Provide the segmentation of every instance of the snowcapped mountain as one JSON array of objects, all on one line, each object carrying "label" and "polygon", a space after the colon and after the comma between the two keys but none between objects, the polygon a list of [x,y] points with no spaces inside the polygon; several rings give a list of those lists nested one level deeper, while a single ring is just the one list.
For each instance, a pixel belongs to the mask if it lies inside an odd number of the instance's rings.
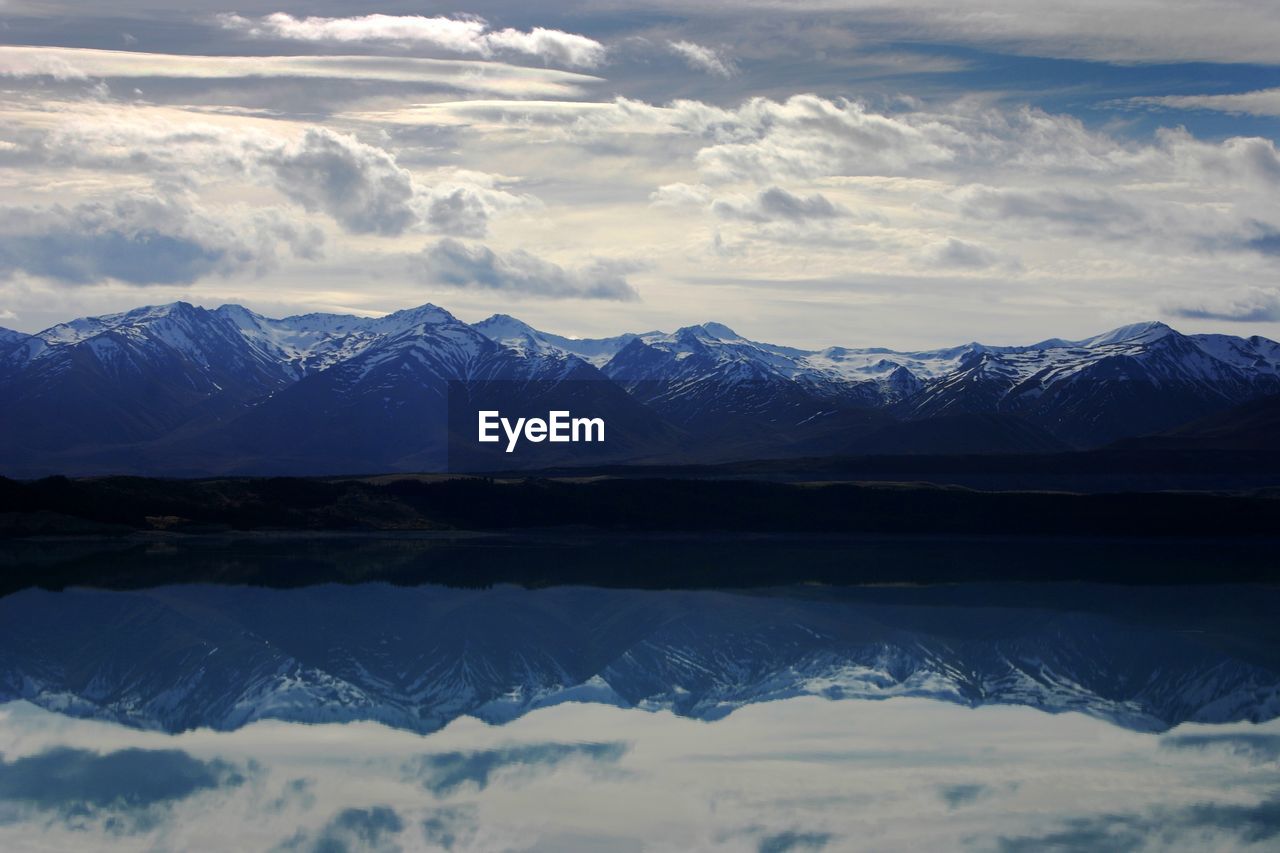
[{"label": "snowcapped mountain", "polygon": [[1245,401],[1280,391],[1280,351],[1275,343],[1261,338],[1243,339],[1217,335],[1185,336],[1158,322],[1124,327],[1080,342],[1050,341],[1024,348],[972,349],[950,372],[927,381],[921,391],[903,401],[900,411],[911,420],[961,412],[997,412],[1017,416],[1078,447],[1096,446],[1127,436],[1160,431]]},{"label": "snowcapped mountain", "polygon": [[537,330],[516,318],[503,314],[496,314],[472,326],[480,333],[506,346],[523,351],[557,351],[577,356],[599,368],[608,363],[616,353],[640,335],[629,333],[610,338],[586,339],[570,338]]},{"label": "snowcapped mountain", "polygon": [[[962,346],[917,352],[841,347],[807,350],[752,341],[719,323],[594,339],[574,339],[542,331],[504,314],[470,325],[431,304],[375,318],[315,313],[273,320],[233,304],[210,310],[181,302],[63,323],[33,335],[0,334],[0,471],[9,474],[128,472],[160,474],[253,473],[322,473],[438,469],[447,465],[451,439],[474,431],[474,424],[450,420],[450,392],[471,415],[478,406],[545,414],[549,406],[590,409],[614,419],[610,459],[685,461],[824,454],[1050,451],[1070,447],[1097,447],[1119,439],[1167,431],[1280,391],[1280,344],[1263,338],[1181,334],[1158,322],[1132,325],[1076,342],[1056,339],[1019,347]],[[546,445],[527,462],[536,467],[572,462],[574,453]],[[453,464],[523,466],[524,458],[464,458]]]},{"label": "snowcapped mountain", "polygon": [[[613,399],[626,397],[583,359],[557,351],[520,352],[494,342],[440,308],[428,305],[375,318],[315,314],[271,320],[234,305],[210,311],[181,302],[59,325],[22,341],[0,361],[0,398],[5,400],[0,429],[9,439],[5,464],[15,468],[43,454],[95,469],[183,473],[240,471],[306,473],[444,468],[446,461],[448,383],[519,382],[525,398],[532,382],[547,386],[594,378]],[[59,470],[52,461],[42,467]]]},{"label": "snowcapped mountain", "polygon": [[[223,471],[305,474],[362,471],[419,471],[520,465],[518,456],[474,451],[464,456],[455,456],[474,442],[476,411],[493,408],[512,416],[545,416],[549,410],[589,411],[613,421],[622,435],[608,450],[624,454],[662,429],[656,419],[582,358],[556,349],[514,348],[495,342],[440,308],[426,306],[370,321],[355,341],[345,332],[340,345],[354,353],[312,373],[257,404],[216,436],[192,435],[184,443],[193,450],[202,447],[223,460]],[[544,449],[540,457],[561,465],[572,462],[578,447]],[[331,358],[333,351],[314,347],[302,358]]]},{"label": "snowcapped mountain", "polygon": [[0,358],[0,430],[9,458],[78,447],[120,444],[158,438],[195,419],[215,418],[292,382],[289,368],[245,339],[234,325],[215,313],[182,302],[59,325],[21,340]]},{"label": "snowcapped mountain", "polygon": [[2,354],[20,341],[26,338],[27,334],[0,327],[0,354]]},{"label": "snowcapped mountain", "polygon": [[473,590],[367,584],[278,590],[250,587],[179,586],[132,592],[29,590],[0,599],[0,701],[23,699],[70,714],[172,732],[204,726],[231,730],[261,718],[316,722],[374,720],[424,733],[466,714],[499,724],[538,708],[568,701],[598,702],[716,720],[745,705],[805,695],[864,700],[913,695],[966,705],[1017,704],[1054,712],[1077,711],[1136,730],[1160,731],[1185,721],[1213,723],[1274,718],[1280,711],[1280,672],[1248,655],[1249,646],[1182,629],[1186,615],[1161,623],[1149,591],[1137,606],[1141,619],[1010,602],[1010,606],[863,601],[840,593],[759,595],[704,591],[646,591],[569,587]]},{"label": "snowcapped mountain", "polygon": [[902,379],[886,370],[883,384],[875,377],[850,375],[812,363],[807,351],[747,340],[722,324],[710,323],[682,328],[673,333],[649,333],[635,337],[602,367],[604,373],[668,420],[701,438],[707,453],[730,459],[751,453],[750,447],[771,446],[776,452],[821,453],[830,449],[822,443],[833,435],[862,436],[886,425],[889,420],[880,410],[888,398],[885,389],[900,387]]}]

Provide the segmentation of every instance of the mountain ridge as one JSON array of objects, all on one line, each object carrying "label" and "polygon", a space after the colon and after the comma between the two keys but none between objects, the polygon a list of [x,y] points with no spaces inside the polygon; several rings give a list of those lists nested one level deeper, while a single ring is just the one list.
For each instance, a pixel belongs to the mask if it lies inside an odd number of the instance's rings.
[{"label": "mountain ridge", "polygon": [[[1256,336],[1185,335],[1157,321],[1132,324],[1079,340],[1050,339],[1024,346],[964,345],[906,352],[881,347],[804,349],[753,341],[714,321],[661,331],[578,339],[540,330],[502,313],[470,325],[431,303],[377,317],[316,313],[273,319],[232,303],[208,310],[182,301],[61,323],[31,335],[0,335],[0,473],[303,474],[456,469],[448,457],[457,439],[475,426],[446,420],[450,389],[466,388],[459,400],[535,410],[554,399],[612,413],[618,441],[591,461],[713,461],[837,453],[1038,452],[1099,447],[1121,440],[1162,433],[1280,392],[1280,343]],[[545,447],[529,467],[569,464],[573,456]],[[473,468],[523,466],[509,458],[486,460],[482,455],[465,457]]]},{"label": "mountain ridge", "polygon": [[[652,592],[563,587],[531,592],[502,587],[477,591],[373,584],[351,587],[329,585],[286,591],[247,587],[166,587],[140,592],[73,591],[55,595],[34,589],[0,600],[0,699],[23,699],[76,716],[160,731],[231,730],[263,718],[312,723],[371,720],[425,734],[467,714],[496,725],[563,701],[599,702],[705,720],[720,719],[747,705],[798,696],[874,700],[914,695],[974,708],[992,704],[1025,705],[1053,713],[1078,712],[1136,731],[1161,732],[1185,721],[1212,723],[1271,719],[1280,713],[1280,675],[1268,664],[1220,651],[1198,631],[1178,631],[1177,625],[1143,624],[1105,614],[1022,606],[935,607],[923,602],[837,596],[825,601],[800,594],[745,595],[711,591]],[[131,642],[112,644],[85,639],[123,631]]]}]

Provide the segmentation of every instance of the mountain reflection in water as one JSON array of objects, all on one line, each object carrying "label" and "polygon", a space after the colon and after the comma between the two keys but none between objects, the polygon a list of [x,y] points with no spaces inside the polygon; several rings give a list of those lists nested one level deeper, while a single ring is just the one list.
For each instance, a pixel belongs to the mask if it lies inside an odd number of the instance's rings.
[{"label": "mountain reflection in water", "polygon": [[229,731],[264,718],[307,723],[371,720],[420,733],[434,732],[462,715],[502,724],[536,709],[567,702],[590,702],[716,721],[747,705],[807,695],[837,700],[921,697],[967,706],[1020,705],[1054,712],[1077,711],[1131,730],[1159,732],[1184,722],[1263,721],[1280,715],[1280,651],[1274,619],[1280,592],[1269,586],[1131,587],[1071,584],[848,588],[804,586],[752,591],[602,589],[585,587],[459,589],[437,586],[402,587],[376,583],[275,589],[239,586],[186,585],[127,591],[23,591],[0,599],[0,701],[21,699],[64,714],[174,733],[204,727]]}]

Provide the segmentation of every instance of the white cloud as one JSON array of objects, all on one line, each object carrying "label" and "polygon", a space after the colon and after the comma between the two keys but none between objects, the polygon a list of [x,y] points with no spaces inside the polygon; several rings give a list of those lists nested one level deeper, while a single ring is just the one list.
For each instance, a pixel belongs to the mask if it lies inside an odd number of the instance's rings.
[{"label": "white cloud", "polygon": [[545,61],[580,67],[594,67],[604,61],[605,47],[598,42],[583,36],[544,28],[535,28],[527,32],[509,28],[485,34],[482,42],[495,52],[511,51],[538,57]]},{"label": "white cloud", "polygon": [[310,128],[297,143],[262,152],[254,165],[267,173],[282,192],[308,209],[324,211],[352,233],[399,234],[415,224],[420,215],[414,208],[416,190],[412,176],[386,151],[323,128]]},{"label": "white cloud", "polygon": [[1120,105],[1189,110],[1205,110],[1262,116],[1280,116],[1280,87],[1232,94],[1144,96],[1113,103]]},{"label": "white cloud", "polygon": [[1193,319],[1206,319],[1231,322],[1280,322],[1280,291],[1275,288],[1250,287],[1246,288],[1229,288],[1216,292],[1207,292],[1168,302],[1164,306],[1165,311],[1175,316]]},{"label": "white cloud", "polygon": [[650,196],[651,205],[655,207],[703,207],[711,201],[712,195],[711,188],[701,184],[691,184],[679,182],[658,187]]},{"label": "white cloud", "polygon": [[636,264],[611,261],[595,261],[578,269],[567,269],[521,250],[499,253],[482,244],[468,244],[446,237],[423,252],[415,264],[415,271],[424,281],[462,288],[478,288],[536,297],[634,300],[639,296],[624,276],[639,269]]},{"label": "white cloud", "polygon": [[1275,64],[1280,61],[1280,23],[1270,0],[1218,0],[1212,4],[1193,0],[1074,0],[1070,4],[1045,0],[787,0],[704,0],[695,6],[679,0],[643,0],[637,5],[693,16],[713,26],[747,19],[780,32],[802,21],[815,21],[832,32],[866,33],[880,42],[961,44],[1026,55],[1122,63],[1153,63],[1194,61]]},{"label": "white cloud", "polygon": [[85,80],[93,78],[165,78],[210,80],[280,78],[359,80],[423,84],[458,90],[515,97],[569,97],[580,93],[583,87],[598,82],[598,78],[562,70],[512,66],[500,62],[376,56],[207,56],[57,47],[0,46],[0,78],[50,77],[61,80]]},{"label": "white cloud", "polygon": [[221,211],[218,216],[203,208],[188,193],[180,192],[132,192],[106,200],[84,201],[73,206],[0,207],[0,275],[7,276],[20,272],[69,284],[98,284],[110,280],[139,285],[186,283],[211,275],[227,275],[244,270],[265,272],[276,262],[277,245],[287,246],[295,256],[316,259],[323,241],[318,231],[271,212]]},{"label": "white cloud", "polygon": [[848,216],[850,212],[818,192],[804,197],[796,195],[776,186],[769,186],[750,198],[738,197],[718,199],[712,203],[711,209],[717,216],[728,219],[739,219],[753,222],[827,220]]},{"label": "white cloud", "polygon": [[[403,259],[425,232],[488,241],[495,255],[493,280],[570,291],[579,246],[646,257],[663,273],[644,280],[644,305],[594,299],[552,319],[586,335],[685,322],[690,313],[736,323],[759,315],[799,343],[902,342],[895,329],[909,327],[912,341],[933,346],[964,322],[966,338],[1080,337],[1111,325],[1208,306],[1185,325],[1207,331],[1232,312],[1254,318],[1251,331],[1275,336],[1270,313],[1211,305],[1202,294],[1273,286],[1277,255],[1257,240],[1280,229],[1280,159],[1274,141],[1260,136],[1204,137],[1180,128],[1148,134],[1085,123],[1072,116],[978,98],[862,102],[811,94],[730,102],[500,98],[411,103],[384,88],[368,100],[324,121],[280,121],[234,113],[82,101],[60,103],[38,93],[0,99],[0,162],[8,194],[60,199],[69,209],[116,186],[147,189],[157,180],[186,187],[214,217],[230,199],[275,210],[286,218],[323,225],[329,234],[325,267],[284,264],[271,283],[288,282],[290,302],[306,310],[306,288],[326,288],[316,303],[394,308],[420,297],[422,284],[404,275]],[[449,306],[491,314],[514,291],[469,284],[449,295]],[[564,276],[518,275],[496,263],[518,246],[563,264]],[[29,318],[40,295],[6,303]],[[231,295],[232,285],[215,272],[209,285]],[[819,217],[816,198],[841,215]]]},{"label": "white cloud", "polygon": [[927,263],[938,267],[979,270],[988,268],[998,263],[1000,259],[997,254],[980,245],[953,238],[949,238],[943,241],[933,244],[924,250],[924,258]]},{"label": "white cloud", "polygon": [[435,184],[426,184],[398,162],[392,153],[351,136],[320,126],[186,119],[170,110],[106,106],[83,110],[25,135],[25,151],[51,167],[79,166],[108,172],[135,173],[168,186],[209,187],[215,182],[256,184],[273,188],[308,211],[324,213],[349,233],[393,236],[412,230],[467,236],[484,236],[491,218],[503,212],[536,206],[536,198],[506,191],[493,176],[471,171],[445,172]]},{"label": "white cloud", "polygon": [[529,196],[521,196],[472,183],[435,184],[426,195],[424,217],[433,232],[466,237],[482,237],[487,234],[489,220],[500,212],[537,206],[537,201]]},{"label": "white cloud", "polygon": [[667,42],[668,47],[675,53],[684,59],[691,68],[724,78],[732,77],[736,72],[736,68],[733,62],[714,49],[689,41],[678,40]]},{"label": "white cloud", "polygon": [[[1275,741],[1277,722],[1215,726],[1186,724],[1163,736],[1127,731],[1077,713],[1053,714],[1018,706],[963,707],[929,700],[837,701],[808,697],[752,705],[712,723],[639,710],[573,702],[547,707],[499,727],[464,718],[427,737],[370,723],[320,724],[255,723],[231,732],[201,728],[174,735],[61,716],[18,701],[0,707],[0,743],[8,778],[0,843],[5,849],[191,849],[269,849],[354,844],[472,850],[650,847],[677,850],[805,849],[798,843],[826,838],[829,849],[948,850],[961,838],[976,849],[1047,849],[1076,840],[1084,850],[1122,841],[1174,851],[1264,849],[1275,837],[1275,766],[1232,747],[1243,740]],[[107,792],[125,790],[132,779],[55,775],[68,758],[132,768],[144,801],[94,797],[94,781]],[[416,769],[423,763],[485,770],[463,775],[456,790],[426,791]],[[584,747],[604,746],[595,757]]]},{"label": "white cloud", "polygon": [[234,14],[219,15],[217,19],[221,26],[253,38],[270,38],[329,43],[361,43],[378,42],[429,47],[453,53],[490,57],[505,53],[515,53],[538,58],[544,61],[578,67],[591,67],[601,64],[606,48],[599,42],[581,35],[539,27],[528,31],[512,29],[492,30],[484,19],[477,17],[436,17],[375,14],[344,18],[316,17],[297,18],[284,12],[253,19]]}]

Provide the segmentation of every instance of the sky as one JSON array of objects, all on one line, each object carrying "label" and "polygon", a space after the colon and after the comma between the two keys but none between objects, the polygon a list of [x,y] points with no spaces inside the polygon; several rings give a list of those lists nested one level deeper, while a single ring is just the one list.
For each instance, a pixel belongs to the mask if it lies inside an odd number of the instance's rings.
[{"label": "sky", "polygon": [[83,849],[90,839],[97,850],[191,850],[220,848],[230,825],[243,848],[279,851],[517,850],[548,851],[628,850],[775,853],[823,850],[1126,851],[1274,850],[1280,830],[1277,724],[1182,725],[1162,735],[1129,731],[1077,713],[1054,715],[1019,706],[966,707],[923,699],[841,700],[807,697],[747,706],[712,724],[656,712],[574,702],[541,709],[501,727],[464,717],[427,736],[367,723],[310,725],[263,721],[229,732],[200,729],[172,735],[63,716],[20,701],[0,705],[0,842],[6,850]]},{"label": "sky", "polygon": [[432,302],[471,322],[502,311],[560,335],[599,336],[719,321],[756,340],[816,348],[830,345],[923,348],[977,340],[996,345],[1082,337],[1131,322],[1159,319],[1183,331],[1280,336],[1280,21],[1270,0],[1087,0],[1066,4],[1044,0],[702,0],[551,0],[545,3],[378,3],[140,0],[91,5],[65,0],[0,0],[0,326],[31,332],[68,319],[181,299],[210,307],[233,301],[270,316],[322,311],[375,315]]}]

